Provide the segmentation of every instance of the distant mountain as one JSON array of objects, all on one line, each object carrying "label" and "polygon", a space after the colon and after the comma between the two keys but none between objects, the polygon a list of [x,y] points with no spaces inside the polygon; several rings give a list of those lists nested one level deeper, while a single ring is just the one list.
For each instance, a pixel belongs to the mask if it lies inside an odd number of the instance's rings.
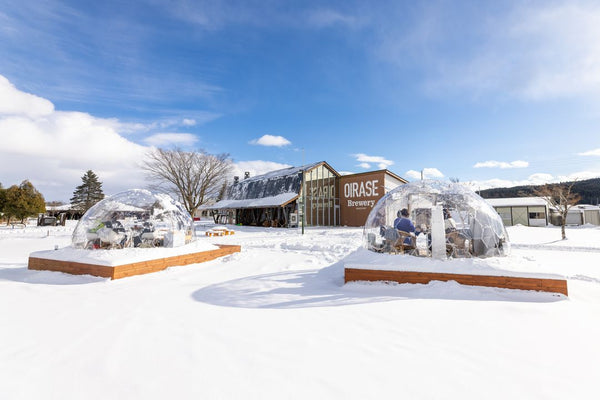
[{"label": "distant mountain", "polygon": [[[600,178],[594,178],[575,182],[573,189],[573,193],[578,193],[581,197],[580,204],[600,204]],[[534,196],[533,189],[538,188],[542,185],[535,186],[531,185],[529,186],[520,186],[505,188],[495,188],[483,190],[480,191],[480,195],[484,198],[498,198],[521,197]],[[569,184],[572,182],[563,182]]]}]

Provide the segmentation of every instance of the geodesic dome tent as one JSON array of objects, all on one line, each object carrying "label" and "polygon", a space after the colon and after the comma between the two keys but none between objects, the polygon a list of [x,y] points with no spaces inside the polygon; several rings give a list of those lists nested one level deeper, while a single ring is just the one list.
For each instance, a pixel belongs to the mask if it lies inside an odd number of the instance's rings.
[{"label": "geodesic dome tent", "polygon": [[[364,246],[369,250],[378,252],[401,253],[438,258],[455,257],[483,257],[507,255],[510,249],[508,237],[501,218],[497,213],[484,199],[463,185],[448,182],[431,180],[414,182],[399,186],[382,197],[373,208],[366,221],[363,236]],[[408,218],[412,221],[415,228],[415,232],[403,232],[394,228],[394,222],[404,208],[408,213]]]},{"label": "geodesic dome tent", "polygon": [[110,196],[97,203],[86,212],[80,220],[75,229],[72,238],[73,246],[77,248],[98,249],[109,249],[133,247],[174,247],[181,246],[190,242],[194,239],[193,219],[180,203],[165,194],[159,194],[141,189],[133,189]]}]

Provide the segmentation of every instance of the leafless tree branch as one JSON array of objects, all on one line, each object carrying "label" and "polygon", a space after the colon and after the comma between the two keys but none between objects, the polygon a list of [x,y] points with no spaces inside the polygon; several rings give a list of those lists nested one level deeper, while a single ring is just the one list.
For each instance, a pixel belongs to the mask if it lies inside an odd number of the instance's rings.
[{"label": "leafless tree branch", "polygon": [[151,184],[149,185],[152,189],[175,194],[183,204],[187,211],[193,216],[199,206],[216,197],[231,171],[232,164],[228,154],[213,155],[201,150],[194,152],[188,152],[176,148],[172,150],[156,149],[148,154],[146,159],[140,167],[146,172]]},{"label": "leafless tree branch", "polygon": [[566,231],[565,229],[568,212],[570,208],[578,203],[581,198],[579,194],[572,192],[573,187],[577,180],[569,183],[549,184],[544,185],[539,188],[533,188],[534,195],[544,198],[549,205],[557,210],[561,216],[561,235],[563,240],[566,239]]}]

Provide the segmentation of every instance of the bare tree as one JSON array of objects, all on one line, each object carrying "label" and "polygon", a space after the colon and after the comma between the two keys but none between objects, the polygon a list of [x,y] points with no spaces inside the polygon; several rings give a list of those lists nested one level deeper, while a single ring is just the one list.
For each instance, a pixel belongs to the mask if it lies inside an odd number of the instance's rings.
[{"label": "bare tree", "polygon": [[176,148],[172,150],[157,149],[149,153],[141,166],[153,183],[149,186],[154,189],[175,194],[183,204],[187,211],[193,216],[198,207],[210,199],[218,196],[224,182],[231,172],[232,164],[228,154],[213,155],[201,150],[194,152],[188,152]]},{"label": "bare tree", "polygon": [[554,184],[547,184],[533,190],[534,194],[545,199],[548,204],[556,209],[561,214],[561,231],[562,239],[565,240],[566,236],[565,228],[568,212],[571,207],[578,203],[581,198],[579,194],[571,192],[576,181],[568,183]]}]

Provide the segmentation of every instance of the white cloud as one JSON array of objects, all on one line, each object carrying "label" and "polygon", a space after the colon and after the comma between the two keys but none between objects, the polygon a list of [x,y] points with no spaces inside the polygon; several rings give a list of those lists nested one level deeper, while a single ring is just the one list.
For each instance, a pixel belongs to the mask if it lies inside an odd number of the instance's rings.
[{"label": "white cloud", "polygon": [[600,91],[600,77],[597,72],[600,67],[600,49],[597,44],[600,33],[600,9],[597,4],[589,4],[570,2],[559,4],[549,4],[545,7],[536,6],[528,8],[517,14],[509,27],[509,34],[514,45],[526,44],[519,46],[519,55],[523,56],[529,71],[522,88],[515,91],[526,98],[537,99],[575,95]]},{"label": "white cloud", "polygon": [[586,152],[578,153],[578,155],[583,156],[600,156],[600,148],[592,150]]},{"label": "white cloud", "polygon": [[192,134],[188,133],[158,133],[150,136],[144,139],[144,143],[153,146],[158,147],[181,146],[190,146],[195,144],[198,140],[196,136]]},{"label": "white cloud", "polygon": [[364,13],[356,12],[362,16],[359,17],[342,12],[327,8],[312,9],[310,4],[300,7],[286,7],[283,3],[280,7],[269,2],[251,2],[203,1],[199,0],[191,1],[183,1],[172,1],[164,4],[166,11],[178,18],[191,23],[205,30],[215,30],[222,29],[230,25],[256,27],[282,27],[288,29],[292,27],[304,29],[309,28],[323,28],[335,26],[341,26],[353,28],[364,26]]},{"label": "white cloud", "polygon": [[577,180],[584,180],[589,179],[596,178],[600,177],[600,170],[592,170],[590,171],[579,171],[567,174],[568,175],[561,175],[557,176],[557,181],[560,182],[570,181]]},{"label": "white cloud", "polygon": [[531,175],[530,175],[528,179],[526,180],[527,184],[538,185],[547,183],[551,182],[555,179],[551,174],[543,173],[536,173]]},{"label": "white cloud", "polygon": [[491,160],[483,162],[478,162],[472,167],[477,168],[497,168],[504,169],[521,168],[525,168],[529,166],[529,162],[520,160],[509,162],[504,162]]},{"label": "white cloud", "polygon": [[288,164],[284,164],[270,161],[256,160],[251,161],[242,161],[234,163],[233,167],[232,176],[237,176],[243,179],[245,172],[250,172],[250,176],[254,176],[261,175],[268,172],[272,171],[292,167]]},{"label": "white cloud", "polygon": [[[423,178],[426,179],[430,179],[443,178],[444,174],[440,172],[437,168],[425,168],[422,170],[423,174]],[[410,170],[406,172],[406,176],[410,179],[421,179],[421,171]]]},{"label": "white cloud", "polygon": [[[376,49],[377,55],[399,67],[420,67],[425,77],[425,90],[436,96],[446,96],[449,92],[466,93],[475,99],[488,94],[513,97],[531,101],[539,101],[580,96],[600,95],[600,47],[597,42],[600,35],[600,7],[596,1],[563,1],[537,2],[503,2],[501,6],[491,8],[493,14],[481,7],[477,8],[477,18],[473,18],[471,7],[463,12],[452,3],[421,6],[406,24],[391,22],[391,18],[383,18],[379,36],[380,44]],[[447,51],[460,42],[460,51]],[[457,14],[462,15],[464,20],[457,20]],[[456,29],[456,23],[461,24],[461,29]]]},{"label": "white cloud", "polygon": [[308,22],[309,24],[318,28],[322,28],[340,25],[352,27],[356,26],[361,25],[359,19],[355,17],[350,15],[346,15],[334,10],[328,9],[318,9],[313,11],[309,13],[308,18]]},{"label": "white cloud", "polygon": [[360,164],[357,166],[364,168],[370,168],[372,163],[377,164],[378,168],[385,169],[394,164],[394,162],[390,160],[385,159],[384,157],[378,156],[371,156],[364,154],[360,153],[353,155]]},{"label": "white cloud", "polygon": [[257,145],[268,146],[281,147],[292,144],[289,140],[281,136],[277,136],[271,135],[266,134],[259,138],[254,140],[250,141],[250,144]]},{"label": "white cloud", "polygon": [[50,101],[34,95],[20,91],[5,78],[4,76],[0,75],[0,115],[24,115],[30,117],[39,117],[49,115],[54,111],[54,106]]},{"label": "white cloud", "polygon": [[146,132],[150,132],[156,130],[166,130],[178,126],[188,127],[206,123],[221,117],[221,114],[201,111],[195,113],[195,118],[183,118],[183,119],[176,117],[165,118],[149,122],[122,122],[115,119],[106,119],[107,123],[112,123],[112,127],[123,134]]},{"label": "white cloud", "polygon": [[511,180],[493,179],[477,181],[465,182],[464,184],[471,187],[474,190],[482,190],[491,188],[504,187],[524,186],[541,185],[549,183],[555,183],[596,178],[600,177],[600,170],[596,171],[580,171],[564,175],[560,175],[554,176],[547,173],[536,173],[531,175],[525,179],[517,180]]},{"label": "white cloud", "polygon": [[2,111],[0,115],[0,135],[2,142],[0,149],[0,180],[4,187],[17,184],[26,179],[31,181],[47,200],[57,200],[68,201],[77,185],[81,184],[81,177],[89,168],[97,173],[104,185],[104,192],[108,194],[134,187],[144,187],[145,183],[138,166],[149,148],[132,142],[120,135],[115,126],[119,125],[118,120],[97,118],[86,113],[63,111],[55,111],[53,105],[48,100],[22,92],[6,81],[4,77],[0,76],[0,99],[10,98],[12,103],[9,107],[4,100],[0,100]]},{"label": "white cloud", "polygon": [[421,173],[418,171],[412,170],[408,170],[405,175],[410,179],[420,179],[421,177]]}]

